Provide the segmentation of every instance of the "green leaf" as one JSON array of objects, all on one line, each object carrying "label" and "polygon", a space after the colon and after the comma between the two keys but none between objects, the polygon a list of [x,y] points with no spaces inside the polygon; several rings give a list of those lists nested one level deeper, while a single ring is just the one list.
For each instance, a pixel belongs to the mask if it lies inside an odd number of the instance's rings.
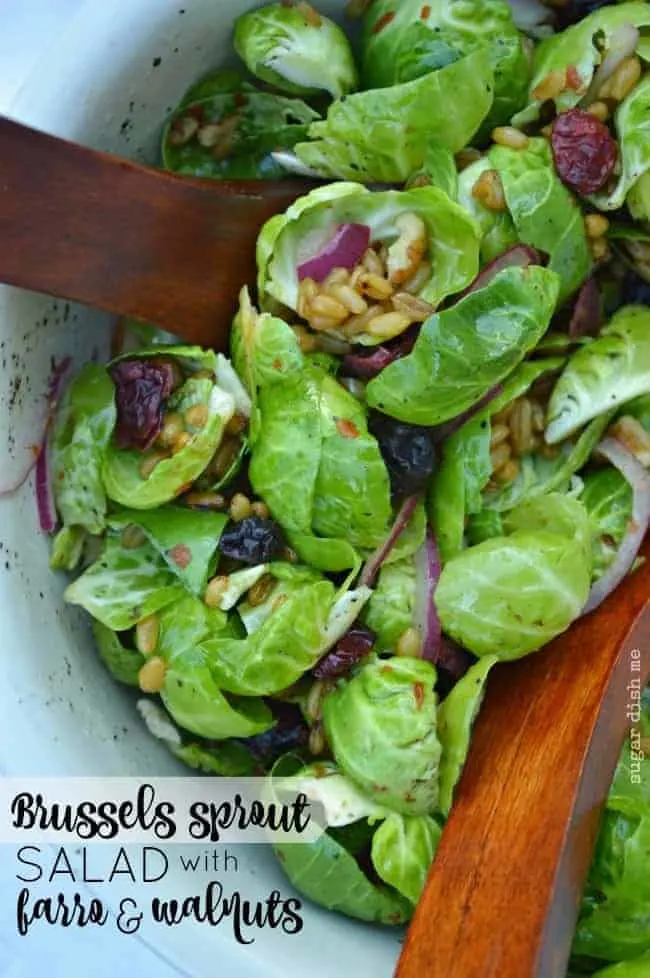
[{"label": "green leaf", "polygon": [[441,460],[434,475],[430,488],[428,504],[430,518],[435,532],[443,563],[463,549],[466,517],[482,513],[485,502],[483,493],[492,471],[490,456],[491,417],[526,392],[537,378],[562,367],[564,359],[555,358],[522,363],[504,383],[502,391],[472,418],[443,442]]},{"label": "green leaf", "polygon": [[396,926],[408,920],[412,911],[410,904],[391,889],[372,883],[363,872],[353,856],[326,832],[318,841],[308,844],[290,844],[274,846],[274,850],[286,875],[298,891],[314,902],[324,907],[361,920]]},{"label": "green leaf", "polygon": [[49,562],[51,570],[62,570],[73,571],[78,565],[82,557],[87,532],[79,525],[65,526],[57,532],[52,542],[52,549]]},{"label": "green leaf", "polygon": [[323,818],[328,829],[345,827],[362,824],[364,819],[375,821],[391,815],[390,811],[360,791],[352,781],[343,774],[331,762],[321,761],[302,768],[294,774],[280,777],[276,776],[277,767],[273,772],[272,785],[276,797],[279,792],[286,791],[293,795],[304,793],[312,805],[322,805]]},{"label": "green leaf", "polygon": [[105,368],[90,363],[81,371],[67,389],[57,411],[51,442],[51,481],[56,507],[65,526],[81,526],[92,534],[100,534],[104,528],[106,509],[106,495],[101,476],[102,462],[115,422],[114,386]]},{"label": "green leaf", "polygon": [[107,627],[115,631],[122,631],[133,627],[137,622],[182,597],[185,593],[184,589],[152,546],[148,542],[135,549],[123,549],[118,538],[110,536],[106,538],[103,555],[66,589],[63,597],[68,603],[82,606],[95,618]]},{"label": "green leaf", "polygon": [[633,491],[631,486],[621,473],[611,465],[588,473],[584,478],[584,486],[580,499],[589,514],[593,529],[594,576],[599,578],[612,561],[625,535],[632,516]]},{"label": "green leaf", "polygon": [[[318,251],[320,243],[329,240],[339,224],[360,223],[370,228],[372,243],[384,243],[389,249],[389,262],[393,245],[396,263],[401,233],[397,225],[400,215],[414,213],[425,223],[429,259],[432,264],[431,278],[417,294],[435,306],[446,297],[460,291],[472,281],[478,270],[478,237],[476,225],[463,209],[436,187],[428,186],[405,191],[372,192],[358,184],[336,183],[318,189],[300,199],[279,218],[273,218],[262,231],[258,245],[259,293],[269,295],[291,309],[297,310],[299,294],[298,267],[305,257]],[[355,337],[356,343],[375,344],[381,341],[367,333]],[[313,242],[305,256],[306,242]]]},{"label": "green leaf", "polygon": [[177,506],[166,505],[150,511],[130,510],[120,510],[109,518],[109,525],[115,530],[131,525],[139,526],[146,534],[151,543],[164,559],[170,569],[194,595],[200,596],[204,594],[208,579],[215,570],[218,542],[228,520],[227,514],[205,511],[198,511]]},{"label": "green leaf", "polygon": [[470,294],[450,308],[432,316],[424,323],[412,352],[386,367],[367,387],[367,400],[369,405],[402,421],[429,426],[439,424],[456,416],[469,408],[510,373],[539,340],[547,328],[554,310],[558,293],[558,278],[555,273],[538,266],[523,268],[512,267],[499,272],[485,287]]},{"label": "green leaf", "polygon": [[[234,396],[208,378],[190,376],[169,399],[167,406],[170,411],[186,412],[192,406],[202,404],[208,407],[208,420],[204,427],[191,432],[189,443],[172,457],[161,460],[147,478],[143,479],[140,472],[143,456],[141,452],[120,449],[113,443],[109,444],[103,466],[102,475],[108,497],[126,507],[137,509],[152,509],[172,500],[201,475],[220,443],[227,424],[235,412]],[[195,361],[217,375],[218,361],[214,353],[202,351],[198,348],[174,347],[174,357],[183,360]],[[138,356],[161,355],[157,352]]]},{"label": "green leaf", "polygon": [[480,254],[482,263],[487,264],[520,241],[511,215],[508,210],[498,211],[491,210],[483,205],[472,193],[474,186],[481,174],[492,168],[489,157],[483,156],[459,173],[456,199],[474,219],[480,228],[481,238]]},{"label": "green leaf", "polygon": [[145,663],[145,657],[135,649],[124,645],[120,635],[97,620],[93,620],[92,625],[93,633],[100,658],[114,679],[123,684],[138,687],[138,678],[140,670]]},{"label": "green leaf", "polygon": [[394,813],[389,815],[375,831],[372,841],[371,857],[374,869],[384,882],[390,885],[414,905],[419,901],[441,836],[441,828],[434,819],[427,815],[411,817]]},{"label": "green leaf", "polygon": [[436,696],[433,689],[436,677],[435,667],[422,659],[394,657],[388,660],[373,659],[365,663],[352,678],[341,682],[323,701],[323,718],[326,735],[338,766],[365,792],[393,810],[412,815],[425,814],[434,810],[438,796],[438,769],[440,746],[436,734]]},{"label": "green leaf", "polygon": [[549,402],[545,437],[548,444],[555,444],[563,440],[594,418],[640,395],[650,392],[650,310],[642,306],[626,306],[618,311],[596,340],[588,345],[580,348],[571,356],[551,395]]},{"label": "green leaf", "polygon": [[243,639],[229,638],[218,638],[202,643],[202,647],[209,656],[211,672],[220,688],[240,695],[267,695],[286,688],[299,679],[301,675],[313,666],[322,653],[322,636],[334,596],[334,587],[331,582],[324,580],[305,586],[291,595],[253,632]]},{"label": "green leaf", "polygon": [[[622,207],[630,191],[650,169],[650,78],[646,74],[619,106],[615,115],[615,126],[622,169],[617,184],[612,192],[601,191],[590,198],[597,207],[604,210],[614,210]],[[639,211],[637,215],[648,220],[650,216],[643,201],[643,188],[634,200]]]},{"label": "green leaf", "polygon": [[293,150],[301,161],[325,178],[385,182],[404,182],[424,163],[430,146],[440,144],[455,153],[468,144],[487,116],[493,101],[493,74],[488,51],[481,49],[450,65],[416,80],[386,88],[363,91],[333,103],[325,121],[312,124],[309,130],[310,142],[298,143]]},{"label": "green leaf", "polygon": [[270,729],[276,722],[271,712],[261,699],[226,696],[215,682],[211,670],[211,658],[204,646],[176,650],[168,660],[161,697],[165,706],[179,726],[203,737],[216,740],[238,737],[250,737]]},{"label": "green leaf", "polygon": [[365,86],[380,88],[412,80],[439,70],[476,50],[486,51],[494,72],[494,102],[489,115],[489,127],[505,123],[525,102],[529,72],[520,35],[515,26],[510,6],[503,0],[437,0],[424,6],[419,0],[375,0],[368,8],[364,19],[362,41],[362,73]]},{"label": "green leaf", "polygon": [[[320,116],[303,101],[250,90],[243,93],[239,91],[223,92],[198,97],[190,104],[185,100],[169,120],[163,132],[162,157],[165,168],[183,175],[216,179],[280,179],[287,176],[286,170],[272,158],[271,151],[282,149],[290,149],[307,135],[309,124]],[[201,119],[201,127],[214,127],[214,139],[218,141],[216,146],[203,146],[198,137],[199,131],[181,145],[178,138],[184,119]]]},{"label": "green leaf", "polygon": [[408,558],[394,563],[382,565],[375,589],[366,609],[365,622],[377,635],[376,647],[379,652],[395,651],[399,638],[413,623],[413,612],[415,601],[416,579],[414,561]]},{"label": "green leaf", "polygon": [[594,973],[593,978],[647,978],[648,973],[650,973],[650,952],[632,960],[620,962],[598,971]]},{"label": "green leaf", "polygon": [[472,666],[455,685],[440,706],[438,714],[438,734],[442,748],[440,764],[440,793],[439,808],[443,815],[448,816],[451,808],[454,789],[459,780],[469,751],[472,728],[481,706],[490,669],[498,662],[498,657],[487,655]]},{"label": "green leaf", "polygon": [[539,531],[516,531],[509,536],[488,540],[453,557],[444,567],[436,591],[436,606],[445,632],[477,656],[494,655],[501,660],[516,659],[538,649],[567,628],[580,614],[588,596],[590,584],[590,563],[580,542],[553,532]]},{"label": "green leaf", "polygon": [[543,139],[529,140],[529,146],[524,150],[516,150],[497,145],[492,147],[489,154],[490,163],[500,173],[509,212],[512,216],[519,240],[551,256],[548,267],[560,276],[559,302],[563,302],[579,288],[592,270],[592,257],[587,240],[582,212],[575,198],[557,176],[548,142]]},{"label": "green leaf", "polygon": [[194,103],[210,99],[218,95],[256,91],[255,86],[246,80],[244,73],[236,69],[228,68],[221,68],[207,74],[189,88],[183,97],[179,107],[189,106]]},{"label": "green leaf", "polygon": [[234,47],[252,74],[281,90],[291,93],[308,95],[318,91],[325,91],[338,100],[358,87],[358,76],[349,41],[341,28],[331,20],[316,11],[307,12],[299,7],[276,2],[243,14],[235,20]]},{"label": "green leaf", "polygon": [[459,177],[454,156],[449,149],[441,145],[431,145],[428,149],[422,167],[411,175],[405,188],[407,190],[414,189],[418,187],[431,185],[441,189],[452,201],[457,199]]},{"label": "green leaf", "polygon": [[601,7],[569,28],[545,39],[538,45],[535,51],[527,106],[513,118],[512,123],[516,126],[537,121],[543,101],[534,97],[534,93],[540,83],[554,70],[565,70],[572,66],[580,81],[579,85],[564,88],[553,100],[558,113],[565,111],[576,106],[584,96],[603,57],[602,50],[613,53],[611,39],[623,25],[630,24],[642,28],[650,25],[650,10],[646,2],[627,2]]}]

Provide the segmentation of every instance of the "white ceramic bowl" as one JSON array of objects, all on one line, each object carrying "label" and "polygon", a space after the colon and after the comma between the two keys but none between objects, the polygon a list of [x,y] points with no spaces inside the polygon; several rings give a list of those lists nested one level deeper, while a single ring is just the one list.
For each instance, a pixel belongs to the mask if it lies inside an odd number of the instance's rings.
[{"label": "white ceramic bowl", "polygon": [[[3,681],[0,685],[0,714],[6,734],[0,752],[0,774],[64,776],[180,774],[181,770],[143,727],[134,707],[134,698],[111,680],[96,656],[85,616],[63,604],[64,577],[48,570],[49,543],[38,529],[32,478],[17,495],[0,499],[0,619],[2,623]],[[256,3],[241,0],[91,0],[22,88],[11,112],[16,118],[53,133],[136,159],[156,160],[161,124],[189,84],[209,68],[234,58],[230,38],[233,17]],[[304,930],[297,937],[263,929],[249,947],[236,944],[229,928],[184,925],[140,933],[184,974],[229,978],[290,977],[329,978],[338,974],[389,978],[399,949],[399,935],[360,924],[306,905]],[[110,322],[102,314],[0,286],[0,488],[8,486],[23,467],[39,432],[51,362],[72,355],[77,366],[106,352]],[[254,846],[238,849],[239,873],[222,878],[226,889],[236,886],[247,897],[265,897],[276,886],[289,896],[292,891],[268,850]],[[198,882],[177,871],[157,891],[176,896],[201,891]],[[340,0],[321,0],[324,14],[342,10]]]}]

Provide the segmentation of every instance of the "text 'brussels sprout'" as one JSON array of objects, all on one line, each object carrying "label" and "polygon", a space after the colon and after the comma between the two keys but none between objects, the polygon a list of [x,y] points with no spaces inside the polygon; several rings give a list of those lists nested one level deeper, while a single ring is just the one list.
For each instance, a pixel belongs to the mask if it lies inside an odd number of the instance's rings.
[{"label": "text 'brussels sprout'", "polygon": [[548,444],[554,444],[566,438],[592,419],[638,396],[650,392],[650,310],[640,306],[628,306],[618,311],[596,340],[578,350],[573,354],[554,388],[549,403],[546,434]]},{"label": "text 'brussels sprout'", "polygon": [[[478,242],[475,224],[465,211],[434,186],[402,191],[372,192],[359,184],[339,183],[322,187],[299,199],[281,216],[271,219],[262,230],[258,243],[258,285],[261,296],[269,295],[290,309],[298,310],[300,297],[299,269],[302,263],[317,254],[342,225],[363,225],[369,229],[371,244],[388,248],[387,266],[389,279],[397,290],[430,262],[429,271],[415,294],[435,307],[445,297],[462,290],[474,277],[478,269]],[[377,344],[383,338],[364,331],[353,336],[356,343]]]},{"label": "text 'brussels sprout'", "polygon": [[460,414],[478,402],[489,390],[506,377],[538,342],[548,327],[558,297],[558,276],[553,272],[538,265],[525,268],[511,267],[500,272],[483,288],[471,293],[450,308],[432,316],[424,323],[411,353],[386,367],[367,387],[368,405],[401,420],[422,425],[438,425]]},{"label": "text 'brussels sprout'", "polygon": [[364,83],[369,87],[379,88],[407,82],[444,68],[477,49],[487,49],[494,74],[494,102],[485,128],[507,122],[525,102],[529,72],[521,37],[515,26],[510,6],[503,0],[436,0],[424,6],[420,0],[373,0],[364,18],[362,45],[362,71]]},{"label": "text 'brussels sprout'", "polygon": [[340,27],[304,2],[294,4],[277,2],[243,14],[235,23],[234,42],[235,48],[251,72],[264,81],[284,91],[295,94],[305,95],[324,90],[337,99],[356,89],[358,81],[356,68],[348,39]]},{"label": "text 'brussels sprout'", "polygon": [[456,153],[471,140],[489,111],[493,96],[493,75],[487,50],[477,50],[464,59],[422,78],[386,89],[373,89],[355,94],[332,105],[324,121],[312,124],[309,131],[310,142],[298,143],[295,148],[296,156],[317,175],[337,179],[391,182],[405,181],[425,162],[429,148],[439,144]]},{"label": "text 'brussels sprout'", "polygon": [[323,716],[326,733],[338,765],[360,788],[389,808],[405,814],[418,815],[434,811],[438,797],[438,770],[440,747],[436,732],[435,668],[423,659],[393,658],[388,661],[377,659],[367,662],[349,681],[342,683],[324,699]]}]

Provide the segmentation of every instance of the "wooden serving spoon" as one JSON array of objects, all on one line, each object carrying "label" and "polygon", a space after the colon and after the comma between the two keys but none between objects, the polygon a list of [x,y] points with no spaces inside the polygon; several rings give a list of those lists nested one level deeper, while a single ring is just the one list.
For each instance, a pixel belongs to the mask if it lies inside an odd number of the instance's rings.
[{"label": "wooden serving spoon", "polygon": [[[600,814],[627,728],[634,687],[641,690],[650,672],[650,562],[646,561],[600,607],[539,653],[494,671],[473,737],[471,750],[425,891],[409,929],[396,978],[564,978],[581,895],[596,836]],[[239,286],[253,282],[255,244],[260,225],[310,187],[305,181],[230,183],[197,181],[177,177],[71,144],[0,118],[0,281],[63,297],[158,324],[192,342],[225,350]]]},{"label": "wooden serving spoon", "polygon": [[191,343],[225,350],[241,285],[255,282],[255,246],[261,225],[315,185],[306,180],[266,181],[202,181],[139,165],[40,132],[0,116],[0,281],[156,324]]}]

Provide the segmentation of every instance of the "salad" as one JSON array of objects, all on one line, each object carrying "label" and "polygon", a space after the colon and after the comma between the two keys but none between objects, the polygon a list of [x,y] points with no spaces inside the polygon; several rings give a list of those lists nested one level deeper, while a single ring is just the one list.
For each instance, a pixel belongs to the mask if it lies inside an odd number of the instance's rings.
[{"label": "salad", "polygon": [[[163,127],[162,164],[180,174],[214,179],[308,177],[318,183],[259,231],[256,282],[243,283],[228,355],[187,345],[145,323],[120,322],[110,363],[85,365],[60,398],[37,478],[41,523],[52,536],[51,567],[72,575],[64,598],[89,612],[98,654],[115,679],[137,690],[137,707],[152,733],[189,767],[217,775],[283,774],[325,807],[330,828],[317,843],[276,848],[285,873],[301,892],[323,906],[366,921],[395,926],[410,919],[453,801],[490,671],[538,650],[600,604],[636,566],[650,510],[650,2],[509,4],[502,0],[352,0],[344,30],[306,3],[283,0],[243,14],[234,23],[233,43],[242,67],[216,70],[193,85]],[[650,969],[650,688],[611,789],[576,931],[570,973],[636,978]]]}]

